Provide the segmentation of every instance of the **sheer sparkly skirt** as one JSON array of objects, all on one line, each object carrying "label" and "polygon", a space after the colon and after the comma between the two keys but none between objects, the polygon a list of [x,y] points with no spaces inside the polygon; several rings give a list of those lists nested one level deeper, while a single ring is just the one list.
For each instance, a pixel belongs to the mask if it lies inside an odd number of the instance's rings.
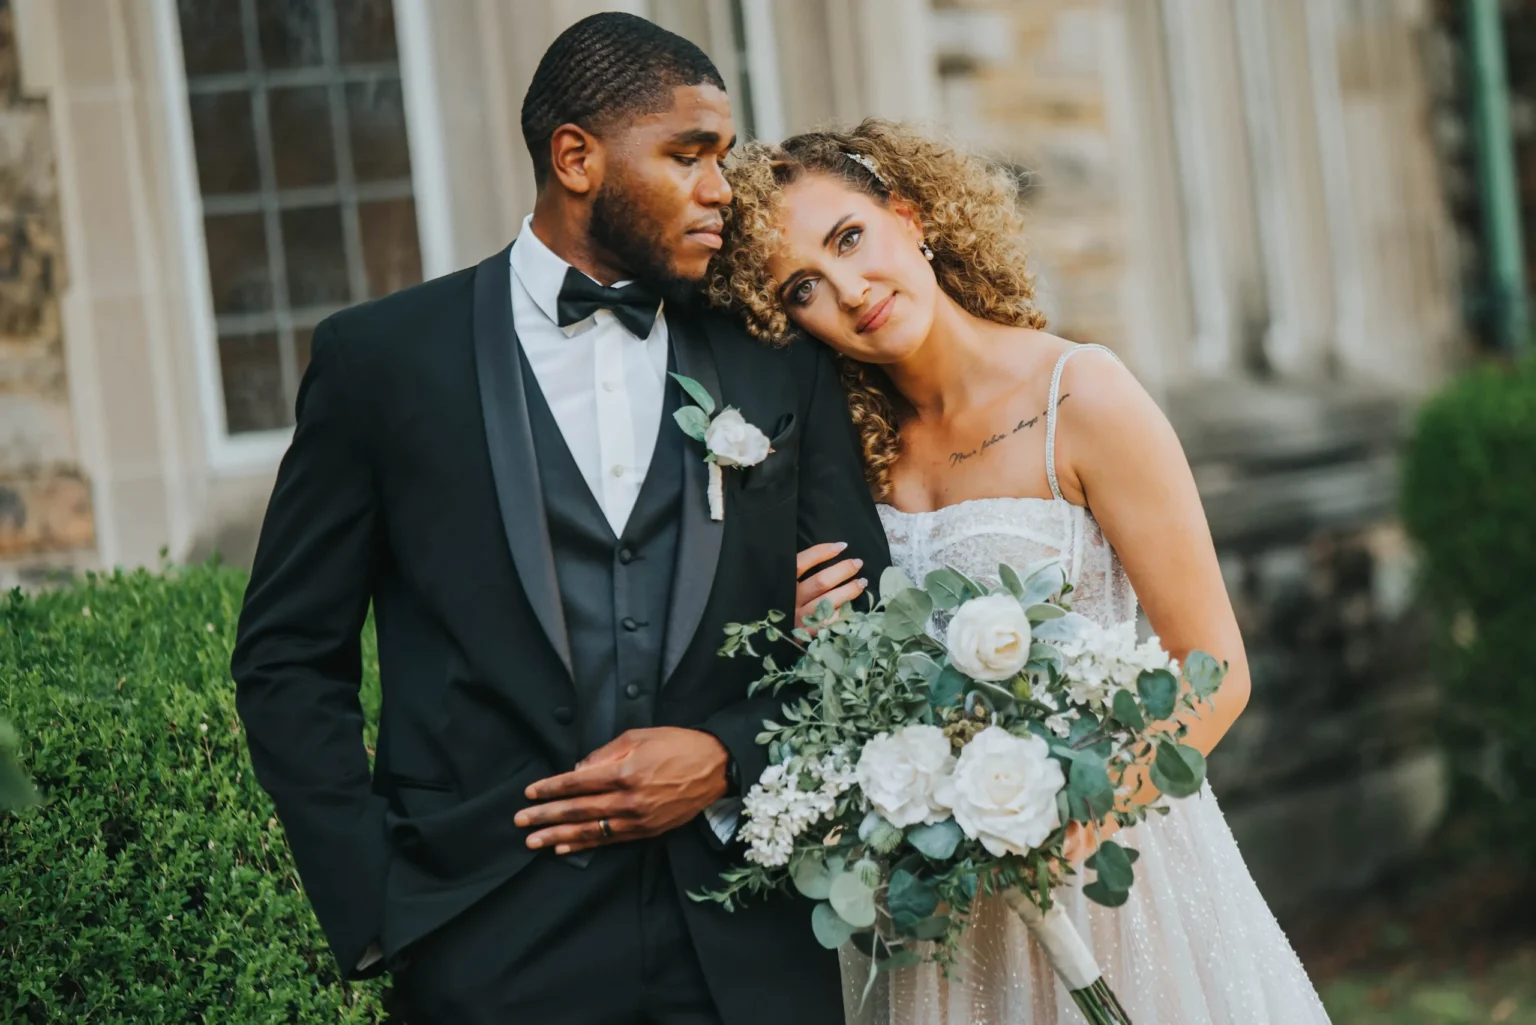
[{"label": "sheer sparkly skirt", "polygon": [[[1171,803],[1172,811],[1128,831],[1123,842],[1138,849],[1137,881],[1127,905],[1106,909],[1084,898],[1076,884],[1057,892],[1135,1025],[1311,1025],[1329,1020],[1304,970],[1253,881],[1208,785],[1199,796]],[[847,947],[842,954],[848,1022],[863,1025],[1051,1025],[1084,1021],[1022,923],[996,898],[980,900],[948,978],[929,963],[879,979],[865,1000],[869,960]]]}]

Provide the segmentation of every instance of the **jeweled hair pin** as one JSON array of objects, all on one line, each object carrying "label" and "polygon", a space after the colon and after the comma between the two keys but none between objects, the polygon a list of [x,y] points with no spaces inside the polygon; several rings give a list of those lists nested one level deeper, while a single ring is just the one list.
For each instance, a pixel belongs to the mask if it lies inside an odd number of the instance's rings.
[{"label": "jeweled hair pin", "polygon": [[881,186],[889,190],[889,184],[879,171],[877,163],[870,157],[860,154],[845,151],[845,157],[861,165],[879,182]]}]

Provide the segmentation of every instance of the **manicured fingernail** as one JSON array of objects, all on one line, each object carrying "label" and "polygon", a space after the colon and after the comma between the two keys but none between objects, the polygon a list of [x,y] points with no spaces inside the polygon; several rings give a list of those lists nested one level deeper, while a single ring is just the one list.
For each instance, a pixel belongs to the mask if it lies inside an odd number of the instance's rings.
[{"label": "manicured fingernail", "polygon": [[836,545],[837,550],[840,551],[845,550],[848,546],[848,542],[837,542]]},{"label": "manicured fingernail", "polygon": [[865,578],[859,578],[859,580],[857,581],[861,588],[867,588],[868,584],[868,580]]},{"label": "manicured fingernail", "polygon": [[852,560],[854,568],[857,569],[862,568],[864,562],[861,558]]}]

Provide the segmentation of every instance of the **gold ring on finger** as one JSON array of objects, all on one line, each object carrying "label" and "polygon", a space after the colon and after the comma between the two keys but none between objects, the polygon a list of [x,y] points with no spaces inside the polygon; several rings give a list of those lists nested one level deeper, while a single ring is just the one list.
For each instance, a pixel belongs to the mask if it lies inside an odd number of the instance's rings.
[{"label": "gold ring on finger", "polygon": [[606,817],[599,820],[599,826],[604,839],[612,839],[613,833],[609,821]]}]

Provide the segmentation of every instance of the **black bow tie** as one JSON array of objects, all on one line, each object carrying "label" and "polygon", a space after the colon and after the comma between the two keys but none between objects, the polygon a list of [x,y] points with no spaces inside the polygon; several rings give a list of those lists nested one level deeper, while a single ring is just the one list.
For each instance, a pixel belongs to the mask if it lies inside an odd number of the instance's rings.
[{"label": "black bow tie", "polygon": [[617,288],[601,285],[572,266],[566,273],[557,301],[557,321],[561,328],[584,320],[600,309],[609,309],[618,321],[636,337],[643,340],[651,334],[661,303],[660,298],[642,285],[634,282]]}]

